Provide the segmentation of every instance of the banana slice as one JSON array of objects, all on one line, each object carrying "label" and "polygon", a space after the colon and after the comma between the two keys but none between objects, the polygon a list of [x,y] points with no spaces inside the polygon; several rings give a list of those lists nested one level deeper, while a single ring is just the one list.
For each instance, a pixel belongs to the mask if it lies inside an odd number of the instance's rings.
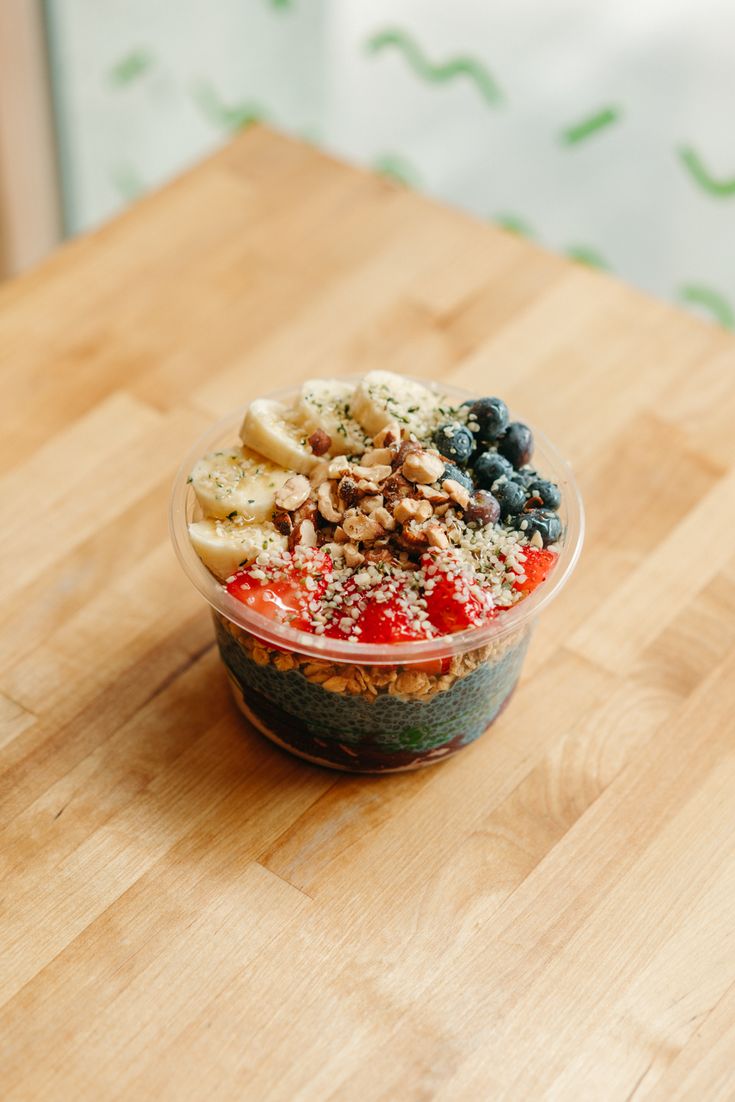
[{"label": "banana slice", "polygon": [[277,551],[287,549],[287,538],[279,533],[272,523],[256,524],[243,523],[241,517],[230,520],[209,517],[189,524],[189,534],[193,546],[202,561],[217,578],[223,581],[235,573],[240,566],[253,561],[263,551]]},{"label": "banana slice", "polygon": [[330,437],[332,442],[329,455],[351,454],[363,454],[367,445],[364,430],[352,415],[351,404],[356,388],[354,384],[341,379],[311,379],[303,384],[298,406],[308,432],[322,428]]},{"label": "banana slice", "polygon": [[229,449],[210,453],[198,461],[191,473],[192,487],[204,514],[217,518],[226,518],[233,512],[241,514],[249,521],[260,522],[271,519],[274,513],[274,495],[292,473],[272,463],[263,456],[247,448],[234,447]]},{"label": "banana slice", "polygon": [[298,412],[273,399],[260,398],[253,401],[248,408],[240,432],[240,438],[245,446],[263,454],[274,463],[302,474],[308,474],[318,461],[307,443],[308,432],[300,421]]},{"label": "banana slice", "polygon": [[392,421],[420,437],[430,432],[436,418],[439,396],[418,382],[387,371],[374,371],[367,374],[358,385],[352,403],[352,414],[372,437]]}]

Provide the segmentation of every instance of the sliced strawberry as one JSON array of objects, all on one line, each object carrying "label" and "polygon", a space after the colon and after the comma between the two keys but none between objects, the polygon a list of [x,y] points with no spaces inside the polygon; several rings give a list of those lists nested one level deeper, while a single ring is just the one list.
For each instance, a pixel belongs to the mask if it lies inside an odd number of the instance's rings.
[{"label": "sliced strawberry", "polygon": [[525,560],[524,566],[525,580],[515,582],[514,586],[516,590],[528,595],[543,582],[544,582],[550,573],[558,557],[557,553],[547,548],[528,547],[524,550]]},{"label": "sliced strawberry", "polygon": [[428,574],[428,590],[425,594],[430,623],[442,634],[450,634],[480,625],[487,620],[493,611],[491,598],[477,582],[472,582],[459,568],[446,570],[442,567],[437,567],[436,572]]},{"label": "sliced strawberry", "polygon": [[[333,566],[332,559],[324,552],[315,549],[311,554],[272,569],[251,567],[239,571],[227,585],[228,592],[250,608],[273,620],[304,630],[312,630],[308,613],[308,605],[311,600],[320,598],[325,592]],[[266,578],[257,577],[258,573],[266,573]]]},{"label": "sliced strawberry", "polygon": [[[334,617],[324,633],[333,638],[350,638],[354,641],[377,644],[389,644],[426,638],[426,632],[417,620],[412,619],[397,594],[389,596],[384,584],[380,584],[371,589],[361,589],[350,578],[344,585],[342,607],[337,609]],[[343,628],[342,621],[348,619],[361,629],[357,635],[351,635],[351,629],[346,622]],[[356,618],[348,615],[357,606],[360,615]]]},{"label": "sliced strawberry", "polygon": [[358,622],[361,629],[360,642],[383,644],[395,643],[426,638],[426,634],[417,621],[412,621],[405,609],[400,608],[398,600],[394,597],[386,602],[380,602],[369,596]]}]

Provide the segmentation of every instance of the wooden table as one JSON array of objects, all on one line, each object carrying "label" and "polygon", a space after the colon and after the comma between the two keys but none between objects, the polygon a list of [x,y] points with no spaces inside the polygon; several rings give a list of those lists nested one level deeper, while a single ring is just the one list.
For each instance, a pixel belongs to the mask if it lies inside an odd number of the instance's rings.
[{"label": "wooden table", "polygon": [[[631,289],[264,130],[255,130],[97,234],[68,246],[0,295],[0,351],[3,389],[0,686],[1,842],[0,1061],[3,1099],[348,1100],[733,1099],[735,1087],[735,342],[725,333]],[[231,703],[205,607],[176,564],[167,539],[165,512],[171,477],[185,449],[207,424],[258,393],[305,376],[381,366],[497,393],[548,431],[577,466],[590,517],[586,550],[573,581],[541,621],[518,694],[492,734],[435,770],[372,779],[341,776],[291,759],[246,727]]]}]

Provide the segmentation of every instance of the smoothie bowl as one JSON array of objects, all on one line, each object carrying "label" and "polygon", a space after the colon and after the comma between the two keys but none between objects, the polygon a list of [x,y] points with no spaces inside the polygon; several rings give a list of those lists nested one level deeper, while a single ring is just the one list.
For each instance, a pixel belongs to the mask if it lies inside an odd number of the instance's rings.
[{"label": "smoothie bowl", "polygon": [[356,772],[392,772],[440,762],[478,738],[502,711],[516,685],[537,614],[557,594],[576,564],[583,537],[583,507],[570,469],[549,441],[511,417],[502,399],[477,396],[377,370],[359,379],[311,379],[298,389],[259,399],[200,438],[182,465],[171,495],[170,525],[175,550],[189,578],[211,606],[219,648],[238,707],[258,730],[289,752],[321,765]]}]

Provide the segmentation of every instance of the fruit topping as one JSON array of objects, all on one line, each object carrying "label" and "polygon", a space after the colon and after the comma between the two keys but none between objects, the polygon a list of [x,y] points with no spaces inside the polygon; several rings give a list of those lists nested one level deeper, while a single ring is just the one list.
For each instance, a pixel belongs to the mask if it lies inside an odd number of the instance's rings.
[{"label": "fruit topping", "polygon": [[533,453],[533,436],[529,427],[521,422],[511,422],[498,443],[498,451],[511,462],[514,468],[518,469],[528,463]]},{"label": "fruit topping", "polygon": [[508,425],[509,415],[507,405],[498,397],[485,397],[480,399],[468,401],[464,404],[468,411],[467,425],[469,429],[477,435],[479,440],[485,444],[495,443],[501,436]]},{"label": "fruit topping", "polygon": [[561,494],[558,486],[553,482],[536,477],[528,484],[529,502],[534,507],[543,507],[547,509],[556,510],[559,508],[561,501]]},{"label": "fruit topping", "polygon": [[514,481],[507,480],[499,482],[495,487],[494,493],[504,517],[511,517],[522,512],[527,496],[524,488]]},{"label": "fruit topping", "polygon": [[475,460],[474,471],[479,486],[485,489],[492,490],[494,483],[501,478],[510,478],[515,471],[509,460],[495,451],[488,451],[483,453]]},{"label": "fruit topping", "polygon": [[555,551],[545,548],[528,547],[525,551],[524,578],[516,581],[515,589],[527,595],[539,586],[549,575],[558,557]]},{"label": "fruit topping", "polygon": [[480,528],[495,524],[499,520],[501,508],[497,498],[487,490],[478,490],[471,499],[464,513],[465,521]]},{"label": "fruit topping", "polygon": [[226,587],[229,594],[253,610],[273,620],[304,630],[310,630],[310,605],[318,605],[326,590],[333,567],[331,557],[321,550],[310,549],[294,555],[282,557],[278,566],[271,566],[266,570],[256,565],[245,568],[227,580]]},{"label": "fruit topping", "polygon": [[429,620],[440,635],[449,634],[480,625],[486,621],[493,608],[493,603],[488,591],[468,576],[459,563],[448,557],[442,561],[427,559],[422,560],[426,577],[425,592],[426,607]]},{"label": "fruit topping", "polygon": [[512,517],[512,523],[514,527],[533,542],[533,537],[538,536],[545,547],[561,538],[562,527],[561,522],[557,514],[551,510],[541,509],[532,509]]},{"label": "fruit topping", "polygon": [[471,493],[474,491],[474,485],[472,479],[468,473],[452,463],[446,463],[444,471],[439,481],[452,480],[462,485]]},{"label": "fruit topping", "polygon": [[447,459],[457,464],[465,464],[469,459],[475,448],[475,440],[469,428],[456,421],[442,423],[434,432],[433,441],[439,452]]}]

